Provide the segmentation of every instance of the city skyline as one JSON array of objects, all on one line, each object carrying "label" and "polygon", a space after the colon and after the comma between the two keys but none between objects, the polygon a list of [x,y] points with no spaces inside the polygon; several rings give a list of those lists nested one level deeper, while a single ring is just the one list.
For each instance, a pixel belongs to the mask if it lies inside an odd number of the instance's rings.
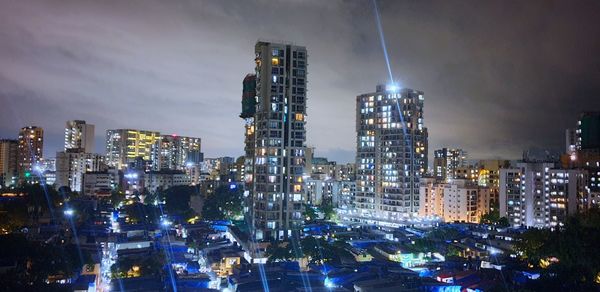
[{"label": "city skyline", "polygon": [[463,1],[337,0],[0,0],[0,286],[10,291],[382,291],[600,291],[600,204],[600,33],[600,1],[511,0]]},{"label": "city skyline", "polygon": [[[65,120],[82,119],[96,125],[96,151],[102,153],[106,129],[133,128],[203,138],[203,149],[207,157],[243,155],[243,128],[239,118],[241,79],[254,69],[248,62],[256,39],[282,39],[305,45],[311,53],[311,71],[308,97],[307,144],[316,147],[317,154],[342,162],[354,161],[354,97],[388,79],[375,25],[371,2],[253,3],[211,2],[193,3],[127,2],[91,2],[55,3],[2,1],[0,36],[0,103],[0,137],[15,139],[21,126],[36,125],[45,129],[45,158],[61,150]],[[471,158],[519,158],[522,151],[532,146],[562,148],[564,133],[558,129],[573,127],[573,122],[582,110],[600,107],[600,100],[592,98],[600,93],[597,50],[600,44],[596,37],[600,28],[594,24],[598,3],[572,6],[568,3],[527,2],[500,3],[444,4],[431,8],[428,2],[398,3],[379,1],[393,71],[402,87],[422,89],[428,98],[424,113],[429,128],[430,148],[459,147],[468,151]],[[264,24],[256,20],[271,19],[270,23]]]}]

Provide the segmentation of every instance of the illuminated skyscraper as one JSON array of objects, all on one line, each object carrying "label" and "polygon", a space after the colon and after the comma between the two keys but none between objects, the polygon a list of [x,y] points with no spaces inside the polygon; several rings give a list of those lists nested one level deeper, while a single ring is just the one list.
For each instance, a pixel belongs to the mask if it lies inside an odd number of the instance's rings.
[{"label": "illuminated skyscraper", "polygon": [[252,213],[253,174],[255,155],[255,126],[254,119],[256,111],[256,74],[247,74],[243,80],[242,99],[242,111],[240,115],[240,118],[244,119],[244,137],[244,157],[242,179],[244,183],[244,210],[248,223],[251,223]]},{"label": "illuminated skyscraper", "polygon": [[506,217],[512,227],[519,227],[524,226],[528,227],[545,228],[560,226],[565,224],[567,217],[582,211],[586,207],[581,203],[588,197],[588,190],[585,186],[589,176],[584,170],[576,169],[567,169],[557,168],[555,163],[549,162],[519,162],[512,168],[500,169],[499,206],[500,216]]},{"label": "illuminated skyscraper", "polygon": [[152,147],[152,165],[155,170],[169,169],[172,170],[184,170],[187,168],[194,166],[198,166],[203,159],[201,151],[201,139],[199,138],[174,135],[162,135]]},{"label": "illuminated skyscraper", "polygon": [[66,121],[65,134],[65,143],[64,148],[65,150],[72,149],[82,149],[83,152],[88,153],[93,153],[95,148],[94,145],[94,132],[95,126],[91,124],[87,124],[85,121],[81,120]]},{"label": "illuminated skyscraper", "polygon": [[0,141],[0,187],[9,186],[15,184],[18,173],[17,172],[17,158],[18,140],[8,140],[4,139]]},{"label": "illuminated skyscraper", "polygon": [[576,135],[576,146],[578,150],[593,149],[600,149],[600,112],[585,112],[581,114],[577,124]]},{"label": "illuminated skyscraper", "polygon": [[293,230],[299,229],[303,221],[304,202],[306,204],[303,176],[305,169],[306,132],[305,128],[306,104],[306,79],[307,55],[306,48],[290,44],[274,43],[259,41],[255,45],[256,79],[256,111],[254,115],[255,139],[255,146],[252,201],[253,209],[252,215],[253,235],[256,239],[283,238],[289,236]]},{"label": "illuminated skyscraper", "polygon": [[44,132],[42,128],[34,126],[30,126],[21,128],[18,138],[18,150],[17,154],[18,162],[18,173],[21,180],[36,176],[31,175],[35,166],[39,166],[43,157],[43,143],[44,141],[43,136]]},{"label": "illuminated skyscraper", "polygon": [[457,168],[465,166],[466,155],[466,151],[459,149],[454,149],[442,148],[434,151],[434,159],[433,164],[435,177],[439,180],[445,181],[449,179],[453,179],[457,178]]},{"label": "illuminated skyscraper", "polygon": [[122,169],[126,167],[129,163],[134,162],[137,158],[141,158],[146,161],[151,161],[152,147],[160,137],[160,133],[158,132],[141,130],[125,129],[117,129],[115,130],[107,130],[106,143],[106,159],[108,166]]},{"label": "illuminated skyscraper", "polygon": [[245,135],[244,145],[245,159],[244,165],[245,167],[244,180],[246,184],[246,189],[252,191],[252,182],[255,147],[255,127],[254,118],[256,111],[256,75],[252,74],[247,74],[243,81],[242,104],[242,111],[240,115],[240,118],[244,119]]},{"label": "illuminated skyscraper", "polygon": [[405,220],[417,215],[419,210],[419,180],[425,172],[427,167],[427,130],[424,126],[423,119],[423,105],[424,101],[423,92],[410,89],[399,89],[395,86],[377,85],[376,92],[359,95],[356,99],[356,124],[357,138],[355,211],[348,215],[352,220],[374,224],[396,226],[400,225]]}]

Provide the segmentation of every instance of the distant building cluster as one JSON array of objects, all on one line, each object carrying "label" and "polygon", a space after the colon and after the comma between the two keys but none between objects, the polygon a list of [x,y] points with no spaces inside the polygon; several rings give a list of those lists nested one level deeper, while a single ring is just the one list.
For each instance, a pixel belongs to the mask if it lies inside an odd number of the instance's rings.
[{"label": "distant building cluster", "polygon": [[134,129],[110,129],[106,131],[104,153],[97,153],[95,147],[95,126],[83,120],[66,121],[64,135],[64,148],[51,158],[43,157],[44,131],[41,127],[29,126],[20,129],[16,139],[0,139],[0,184],[4,187],[40,182],[94,197],[110,196],[115,189],[130,194],[156,191],[179,185],[197,185],[207,196],[223,185],[244,190],[244,211],[254,240],[285,239],[301,229],[306,219],[307,208],[332,206],[336,211],[337,219],[350,223],[397,227],[428,221],[478,223],[484,215],[493,213],[506,218],[512,227],[556,228],[563,226],[569,216],[585,211],[600,204],[600,112],[584,112],[565,134],[565,150],[560,152],[532,149],[525,151],[521,160],[471,160],[466,150],[456,147],[446,147],[432,151],[431,168],[429,164],[429,135],[425,120],[425,93],[393,84],[377,85],[374,92],[360,94],[355,97],[356,154],[353,163],[340,163],[315,155],[316,149],[306,145],[308,52],[305,47],[289,43],[260,41],[254,47],[254,71],[242,79],[242,110],[239,116],[244,122],[244,154],[240,157],[203,158],[201,138],[162,134],[157,131]]},{"label": "distant building cluster", "polygon": [[53,186],[57,189],[64,188],[91,197],[110,196],[111,192],[120,190],[130,194],[148,191],[153,192],[160,188],[165,189],[171,186],[199,184],[201,177],[201,168],[204,162],[200,138],[171,135],[162,135],[158,132],[132,129],[106,130],[106,152],[102,154],[95,153],[95,126],[82,120],[66,121],[63,150],[56,153],[54,158],[43,158],[44,132],[41,127],[33,126],[24,127],[19,132],[17,140],[4,139],[0,140],[0,182],[4,188],[25,183],[43,183]]}]

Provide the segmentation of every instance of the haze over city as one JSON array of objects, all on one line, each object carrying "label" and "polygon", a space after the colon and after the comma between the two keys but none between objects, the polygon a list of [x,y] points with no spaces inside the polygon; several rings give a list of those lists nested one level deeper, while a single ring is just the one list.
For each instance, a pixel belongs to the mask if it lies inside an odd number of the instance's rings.
[{"label": "haze over city", "polygon": [[600,111],[600,1],[534,0],[168,0],[0,0],[0,291],[150,292],[205,291],[242,292],[385,292],[600,291]]}]

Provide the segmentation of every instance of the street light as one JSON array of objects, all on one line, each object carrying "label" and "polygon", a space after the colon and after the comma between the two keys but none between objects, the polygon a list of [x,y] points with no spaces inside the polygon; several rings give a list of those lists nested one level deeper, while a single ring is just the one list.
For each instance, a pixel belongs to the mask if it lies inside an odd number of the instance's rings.
[{"label": "street light", "polygon": [[63,211],[63,212],[65,216],[72,217],[74,215],[75,211],[72,209],[70,208]]}]

